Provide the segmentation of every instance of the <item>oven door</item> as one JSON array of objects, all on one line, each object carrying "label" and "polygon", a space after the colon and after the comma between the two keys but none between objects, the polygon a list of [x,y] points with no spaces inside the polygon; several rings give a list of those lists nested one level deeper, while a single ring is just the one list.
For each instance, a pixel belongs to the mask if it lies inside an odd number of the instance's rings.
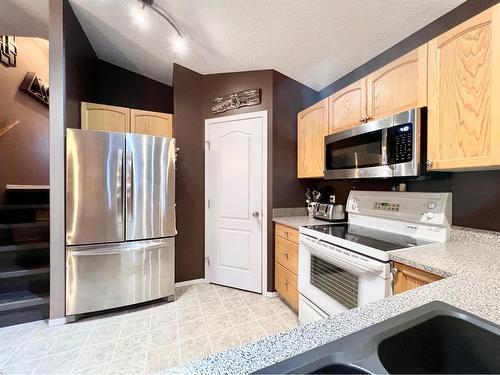
[{"label": "oven door", "polygon": [[420,149],[419,123],[420,119],[419,110],[414,109],[377,120],[325,137],[325,167],[324,178],[329,179],[368,178],[380,178],[404,176],[418,176]]},{"label": "oven door", "polygon": [[390,265],[370,258],[317,239],[301,235],[299,249],[299,292],[310,301],[326,313],[331,316],[368,303],[391,296],[390,273]]}]

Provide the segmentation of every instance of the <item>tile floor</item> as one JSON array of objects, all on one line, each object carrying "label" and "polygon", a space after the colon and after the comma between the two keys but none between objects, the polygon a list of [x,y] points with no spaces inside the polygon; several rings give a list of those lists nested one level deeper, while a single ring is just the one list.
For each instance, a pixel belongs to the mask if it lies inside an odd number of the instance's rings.
[{"label": "tile floor", "polygon": [[209,284],[197,284],[192,286],[176,288],[176,302],[150,305],[135,309],[84,319],[60,327],[49,327],[42,321],[0,328],[0,374],[131,374],[152,373],[256,340],[297,326],[297,317],[279,298],[267,298],[261,295]]}]

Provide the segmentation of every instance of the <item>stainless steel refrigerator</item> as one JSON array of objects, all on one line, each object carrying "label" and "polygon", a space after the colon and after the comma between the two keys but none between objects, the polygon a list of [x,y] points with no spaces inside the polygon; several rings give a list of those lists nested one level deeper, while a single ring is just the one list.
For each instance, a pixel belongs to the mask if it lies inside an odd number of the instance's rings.
[{"label": "stainless steel refrigerator", "polygon": [[175,221],[175,140],[170,138],[110,132],[71,129],[67,131],[66,168],[66,315],[72,315],[114,308],[166,297],[171,298],[174,294],[174,238],[176,234]]}]

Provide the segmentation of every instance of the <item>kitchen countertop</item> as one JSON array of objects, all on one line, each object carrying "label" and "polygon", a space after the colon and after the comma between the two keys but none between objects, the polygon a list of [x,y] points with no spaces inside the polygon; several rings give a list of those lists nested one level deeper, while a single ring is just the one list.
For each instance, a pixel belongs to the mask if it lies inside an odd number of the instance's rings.
[{"label": "kitchen countertop", "polygon": [[252,372],[342,337],[434,300],[440,300],[500,325],[500,233],[453,227],[450,241],[446,243],[431,244],[416,248],[397,250],[390,254],[391,259],[447,278],[340,314],[335,316],[268,337],[258,341],[195,361],[178,368],[166,370],[165,373],[194,373],[215,374],[248,373]]},{"label": "kitchen countertop", "polygon": [[298,229],[300,226],[315,225],[327,225],[332,223],[323,220],[319,220],[308,216],[289,216],[285,217],[277,217],[273,218],[274,222]]}]

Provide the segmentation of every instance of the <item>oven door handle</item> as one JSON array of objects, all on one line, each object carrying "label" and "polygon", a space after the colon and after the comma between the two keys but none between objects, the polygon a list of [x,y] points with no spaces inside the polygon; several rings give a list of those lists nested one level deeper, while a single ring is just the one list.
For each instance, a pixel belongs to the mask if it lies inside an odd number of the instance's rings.
[{"label": "oven door handle", "polygon": [[337,251],[333,249],[326,250],[325,247],[311,240],[302,240],[301,243],[306,246],[311,250],[311,253],[315,253],[327,259],[331,262],[335,264],[345,268],[349,267],[349,270],[356,273],[382,272],[385,264],[378,262],[364,261],[359,261],[354,258],[347,256],[343,255]]}]

